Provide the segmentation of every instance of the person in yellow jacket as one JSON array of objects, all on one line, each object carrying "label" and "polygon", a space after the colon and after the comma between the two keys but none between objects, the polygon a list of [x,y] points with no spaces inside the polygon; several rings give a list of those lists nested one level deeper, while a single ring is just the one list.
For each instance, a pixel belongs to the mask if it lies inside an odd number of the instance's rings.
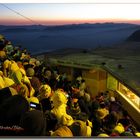
[{"label": "person in yellow jacket", "polygon": [[73,118],[69,115],[68,115],[66,111],[67,103],[68,100],[66,94],[68,94],[61,89],[59,89],[55,91],[52,98],[54,108],[50,111],[56,116],[56,117],[58,121],[58,123],[62,124],[63,125],[67,125],[65,124],[70,125],[73,123]]},{"label": "person in yellow jacket", "polygon": [[5,83],[3,77],[4,76],[2,71],[0,71],[0,89],[5,88]]},{"label": "person in yellow jacket", "polygon": [[117,132],[116,131],[120,134],[124,132],[125,130],[122,124],[120,123],[118,123],[113,130],[113,132]]},{"label": "person in yellow jacket", "polygon": [[27,89],[26,86],[28,87],[29,92],[28,97],[29,97],[33,96],[35,91],[31,85],[30,81],[26,75],[26,73],[24,69],[23,68],[19,68],[18,64],[14,61],[13,60],[9,61],[10,60],[5,60],[4,65],[4,69],[5,75],[13,80],[16,85],[20,85],[26,89]]}]

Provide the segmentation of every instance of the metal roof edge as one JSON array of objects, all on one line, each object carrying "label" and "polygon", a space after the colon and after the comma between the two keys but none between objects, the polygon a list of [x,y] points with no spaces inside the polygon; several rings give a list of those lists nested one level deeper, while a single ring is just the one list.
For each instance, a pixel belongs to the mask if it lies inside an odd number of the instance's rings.
[{"label": "metal roof edge", "polygon": [[133,87],[126,82],[125,79],[123,79],[118,75],[105,66],[102,66],[103,69],[107,71],[107,72],[113,76],[123,84],[127,87],[133,92],[137,94],[136,95],[140,97],[140,92],[139,92],[133,88]]}]

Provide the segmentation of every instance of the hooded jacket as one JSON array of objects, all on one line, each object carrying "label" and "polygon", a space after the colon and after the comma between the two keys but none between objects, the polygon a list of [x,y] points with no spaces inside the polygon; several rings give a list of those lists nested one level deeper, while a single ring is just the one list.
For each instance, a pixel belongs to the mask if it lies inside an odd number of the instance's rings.
[{"label": "hooded jacket", "polygon": [[33,110],[26,112],[21,118],[20,125],[24,130],[24,135],[27,136],[45,136],[46,134],[46,120],[44,116],[42,111],[38,110]]}]

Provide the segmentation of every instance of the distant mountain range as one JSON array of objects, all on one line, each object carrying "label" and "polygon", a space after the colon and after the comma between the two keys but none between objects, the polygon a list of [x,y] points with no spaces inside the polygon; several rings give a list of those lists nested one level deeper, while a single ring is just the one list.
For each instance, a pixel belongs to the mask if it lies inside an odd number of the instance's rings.
[{"label": "distant mountain range", "polygon": [[49,25],[51,26],[43,25],[18,25],[20,26],[16,25],[10,26],[0,25],[0,29],[3,29],[3,31],[15,31],[13,30],[17,31],[15,30],[20,31],[32,30],[30,29],[34,30],[32,29],[37,30],[49,30],[53,31],[54,29],[54,31],[59,30],[67,30],[80,29],[95,28],[114,28],[118,27],[123,28],[129,28],[136,27],[140,26],[135,24],[121,23],[97,23],[93,24],[87,23],[83,23],[85,24],[75,24],[59,25]]},{"label": "distant mountain range", "polygon": [[124,28],[129,28],[134,26],[138,26],[139,25],[130,24],[120,23],[114,24],[116,23],[102,23],[104,24],[100,23],[91,24],[87,23],[86,23],[84,24],[77,24],[63,25],[52,26],[48,26],[43,30],[49,30],[53,31],[54,29],[54,31],[59,30],[70,30],[77,29],[75,30],[81,29],[96,28],[115,28],[117,26],[126,27]]},{"label": "distant mountain range", "polygon": [[92,24],[87,23],[83,24],[74,24],[68,25],[50,26],[38,25],[12,26],[8,26],[0,25],[0,34],[3,34],[7,39],[11,40],[14,45],[22,45],[23,48],[27,48],[32,54],[56,50],[65,48],[65,49],[69,48],[86,49],[90,49],[102,47],[110,47],[123,42],[127,40],[127,38],[131,36],[135,31],[140,30],[140,25],[131,24],[123,23],[100,23]]}]

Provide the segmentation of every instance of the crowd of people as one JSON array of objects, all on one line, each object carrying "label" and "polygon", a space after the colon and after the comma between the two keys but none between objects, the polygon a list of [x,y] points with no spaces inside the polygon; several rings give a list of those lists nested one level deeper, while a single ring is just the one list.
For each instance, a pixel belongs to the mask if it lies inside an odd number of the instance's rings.
[{"label": "crowd of people", "polygon": [[86,82],[80,74],[72,81],[68,80],[66,73],[60,73],[58,68],[45,63],[40,61],[36,58],[30,55],[26,49],[22,49],[21,46],[15,46],[8,40],[2,35],[0,35],[0,113],[0,136],[38,136],[61,137],[78,137],[76,136],[86,137],[139,137],[140,134],[134,125],[132,120],[128,113],[123,109],[121,104],[116,98],[112,96],[110,98],[108,91],[99,94],[93,98],[91,98],[90,93],[88,93]]}]

